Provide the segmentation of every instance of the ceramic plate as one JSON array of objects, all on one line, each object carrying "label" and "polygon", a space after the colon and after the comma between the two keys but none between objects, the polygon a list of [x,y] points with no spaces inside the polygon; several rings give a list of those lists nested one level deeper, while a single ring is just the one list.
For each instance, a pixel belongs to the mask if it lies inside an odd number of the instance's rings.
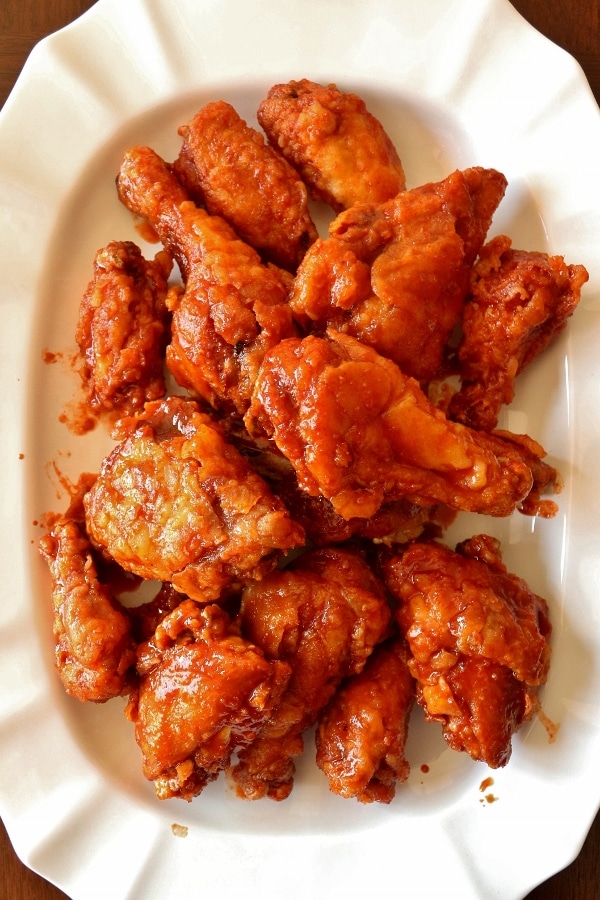
[{"label": "ceramic plate", "polygon": [[[600,660],[599,595],[600,321],[600,114],[578,64],[528,26],[505,0],[310,0],[100,0],[88,14],[36,47],[0,117],[1,293],[0,364],[3,384],[2,499],[0,506],[3,588],[0,614],[0,811],[20,858],[76,900],[216,897],[278,898],[391,896],[430,897],[448,890],[463,898],[518,898],[573,859],[582,844],[600,801]],[[67,698],[54,671],[48,577],[37,551],[43,514],[67,507],[69,482],[96,468],[111,441],[100,428],[82,437],[75,434],[80,387],[71,366],[77,310],[96,250],[111,239],[140,238],[115,196],[114,179],[123,150],[132,143],[148,143],[169,160],[178,152],[177,128],[208,100],[228,99],[249,122],[271,84],[303,76],[360,93],[396,143],[411,186],[443,177],[456,168],[479,164],[503,170],[510,184],[490,233],[508,232],[517,247],[563,254],[568,262],[585,264],[591,274],[579,309],[566,332],[520,379],[516,398],[501,424],[539,439],[565,477],[558,517],[540,522],[520,516],[492,523],[461,516],[455,527],[462,537],[491,528],[502,540],[506,564],[548,599],[554,626],[552,670],[543,694],[544,713],[560,727],[553,743],[539,720],[521,729],[508,767],[495,773],[448,749],[437,730],[414,712],[408,749],[413,774],[389,806],[366,806],[330,795],[309,747],[299,762],[295,787],[287,802],[241,802],[218,780],[193,802],[159,802],[141,774],[141,759],[120,700],[96,707]]]}]

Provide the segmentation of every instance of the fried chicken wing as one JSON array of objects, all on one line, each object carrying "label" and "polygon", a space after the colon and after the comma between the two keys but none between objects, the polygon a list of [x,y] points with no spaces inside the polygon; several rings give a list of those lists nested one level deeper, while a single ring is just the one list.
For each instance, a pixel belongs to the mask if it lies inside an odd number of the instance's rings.
[{"label": "fried chicken wing", "polygon": [[363,100],[355,94],[342,91],[332,84],[325,86],[303,79],[273,86],[259,106],[257,117],[269,140],[298,171],[314,196],[324,200],[338,212],[357,203],[385,201],[405,189],[404,171],[396,150],[381,124],[367,109]]},{"label": "fried chicken wing", "polygon": [[129,424],[130,431],[104,460],[98,478],[84,498],[87,527],[92,541],[125,569],[145,578],[171,582],[176,589],[199,601],[217,600],[223,590],[263,575],[273,567],[282,551],[304,544],[304,534],[266,484],[233,447],[226,442],[216,422],[199,411],[194,401],[172,397],[150,405]]},{"label": "fried chicken wing", "polygon": [[55,664],[66,692],[81,701],[104,702],[126,692],[136,657],[130,622],[125,611],[118,606],[107,587],[99,580],[90,542],[75,521],[63,518],[40,541],[40,551],[49,568],[52,580],[52,595],[54,614]]},{"label": "fried chicken wing", "polygon": [[317,231],[308,211],[308,196],[306,187],[293,167],[265,141],[261,133],[247,124],[231,105],[222,100],[206,104],[196,113],[189,123],[178,130],[184,141],[179,157],[174,166],[174,170],[192,194],[201,196],[208,212],[224,217],[242,239],[257,250],[265,259],[294,272],[310,245],[317,237]]},{"label": "fried chicken wing", "polygon": [[385,501],[400,499],[423,506],[440,503],[456,509],[502,516],[511,514],[526,499],[534,483],[529,464],[519,456],[515,443],[506,448],[500,441],[493,446],[487,435],[481,442],[479,433],[448,420],[427,398],[415,380],[405,376],[396,365],[347,335],[330,332],[327,340],[314,336],[284,341],[265,357],[246,422],[249,432],[264,433],[273,440],[295,468],[299,484],[308,494],[325,496],[343,518],[371,517]]},{"label": "fried chicken wing", "polygon": [[267,661],[261,651],[237,634],[223,610],[213,604],[202,608],[190,600],[184,600],[177,608],[164,618],[151,639],[139,647],[138,658],[139,686],[132,692],[126,713],[135,726],[135,737],[142,752],[144,776],[153,782],[159,800],[176,797],[190,801],[228,765],[232,754],[250,743],[269,716],[286,686],[290,671],[285,662]]},{"label": "fried chicken wing", "polygon": [[145,260],[140,249],[131,241],[113,241],[97,252],[94,262],[94,275],[81,300],[76,338],[85,363],[84,375],[88,386],[88,399],[91,407],[97,410],[119,410],[131,412],[164,395],[166,390],[163,371],[165,350],[168,339],[168,314],[166,298],[172,261],[167,251],[159,252],[152,261]]},{"label": "fried chicken wing", "polygon": [[354,798],[364,803],[375,801],[389,803],[394,798],[396,785],[405,781],[410,773],[410,766],[404,755],[410,713],[415,699],[414,681],[407,664],[407,649],[403,641],[394,640],[377,646],[361,672],[349,677],[340,687],[321,716],[316,733],[316,763],[327,777],[331,791],[343,797]]},{"label": "fried chicken wing", "polygon": [[449,408],[450,417],[480,430],[491,430],[496,427],[502,405],[511,403],[514,397],[516,377],[564,328],[579,303],[581,287],[588,279],[588,273],[582,265],[567,265],[562,257],[531,251],[513,250],[510,237],[498,236],[484,247],[472,272],[470,296],[462,315],[462,337],[458,349],[458,355],[461,389],[452,399]]},{"label": "fried chicken wing", "polygon": [[163,160],[149,148],[133,147],[126,153],[118,178],[119,195],[130,210],[148,220],[180,265],[186,282],[184,291],[172,291],[169,296],[169,307],[173,313],[171,341],[166,352],[167,364],[178,383],[215,406],[243,414],[247,407],[256,375],[265,351],[296,332],[288,302],[291,275],[276,267],[263,265],[257,252],[239,238],[227,222],[219,216],[212,216],[189,200],[184,190]]},{"label": "fried chicken wing", "polygon": [[295,279],[290,304],[297,321],[318,331],[331,327],[352,335],[399,365],[405,373],[423,381],[429,381],[440,372],[445,347],[460,318],[467,293],[471,266],[484,240],[494,212],[505,191],[506,178],[494,170],[475,168],[455,172],[442,181],[400,193],[387,203],[358,205],[341,214],[330,226],[330,237],[316,242],[307,253]]},{"label": "fried chicken wing", "polygon": [[381,584],[361,557],[346,550],[330,548],[310,551],[284,570],[271,573],[259,584],[247,586],[242,595],[241,622],[242,634],[263,649],[268,659],[280,659],[292,666],[291,678],[278,706],[251,746],[239,754],[239,763],[232,768],[231,775],[239,794],[248,799],[255,799],[266,795],[278,801],[288,796],[293,786],[294,760],[303,750],[303,731],[315,723],[319,713],[331,698],[341,679],[362,669],[374,646],[384,637],[390,621],[390,611]]},{"label": "fried chicken wing", "polygon": [[550,658],[550,626],[546,601],[534,593],[523,580],[509,573],[502,562],[499,543],[489,536],[479,535],[459,545],[456,553],[441,544],[417,542],[385,565],[386,584],[398,602],[396,617],[410,648],[409,668],[417,683],[417,699],[428,719],[441,723],[446,741],[453,749],[465,751],[474,759],[483,761],[493,768],[504,766],[510,757],[512,735],[535,713],[538,689],[546,680]]}]

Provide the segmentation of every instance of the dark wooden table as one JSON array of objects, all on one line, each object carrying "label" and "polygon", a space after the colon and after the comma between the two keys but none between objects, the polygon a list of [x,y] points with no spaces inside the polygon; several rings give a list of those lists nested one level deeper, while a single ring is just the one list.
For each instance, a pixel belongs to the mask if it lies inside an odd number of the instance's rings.
[{"label": "dark wooden table", "polygon": [[[93,5],[92,0],[0,0],[0,106],[4,102],[14,83],[31,48],[39,39],[69,23]],[[514,7],[540,31],[573,54],[583,67],[596,98],[600,104],[600,0],[514,0]],[[579,856],[573,864],[537,888],[529,895],[528,900],[596,900],[600,895],[600,814],[596,819]],[[64,900],[64,894],[23,866],[15,854],[0,821],[0,900]],[[531,834],[531,843],[535,845],[536,835]],[[452,885],[447,891],[452,898]]]}]

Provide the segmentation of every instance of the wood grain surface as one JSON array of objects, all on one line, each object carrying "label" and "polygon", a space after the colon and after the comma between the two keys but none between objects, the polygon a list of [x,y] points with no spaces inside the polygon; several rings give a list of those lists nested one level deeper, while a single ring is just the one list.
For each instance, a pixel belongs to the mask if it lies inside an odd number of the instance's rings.
[{"label": "wood grain surface", "polygon": [[[43,37],[72,21],[94,4],[88,0],[0,0],[0,105],[4,104],[33,45]],[[526,19],[548,37],[567,50],[578,60],[585,72],[596,98],[600,104],[600,0],[515,0],[514,5]],[[528,896],[528,900],[596,900],[600,895],[600,814],[595,820],[579,856],[570,866],[538,887]],[[0,822],[0,900],[64,900],[65,894],[25,867],[16,856],[4,828]],[[447,897],[457,900],[449,883]],[[531,844],[533,853],[537,835],[531,834]]]}]

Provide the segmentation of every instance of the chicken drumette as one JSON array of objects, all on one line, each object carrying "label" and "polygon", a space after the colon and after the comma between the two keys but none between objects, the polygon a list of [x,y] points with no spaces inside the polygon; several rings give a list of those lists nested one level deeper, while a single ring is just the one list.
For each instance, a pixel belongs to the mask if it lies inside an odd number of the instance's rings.
[{"label": "chicken drumette", "polygon": [[442,723],[445,740],[453,749],[467,752],[473,759],[484,761],[491,767],[505,766],[510,756],[512,735],[536,712],[538,688],[545,683],[550,660],[550,625],[546,601],[531,590],[523,580],[509,573],[502,561],[498,541],[482,534],[460,544],[455,552],[438,543],[417,543],[386,563],[385,582],[398,603],[396,618],[410,648],[409,668],[417,683],[417,699],[429,720]]},{"label": "chicken drumette", "polygon": [[135,725],[135,735],[143,756],[143,772],[153,782],[159,799],[175,797],[191,800],[228,765],[232,754],[248,745],[268,718],[286,686],[291,671],[284,662],[267,661],[259,649],[240,637],[221,608],[212,604],[202,608],[191,600],[184,601],[161,621],[152,638],[139,646],[137,669],[140,682],[132,692],[126,714]]}]

